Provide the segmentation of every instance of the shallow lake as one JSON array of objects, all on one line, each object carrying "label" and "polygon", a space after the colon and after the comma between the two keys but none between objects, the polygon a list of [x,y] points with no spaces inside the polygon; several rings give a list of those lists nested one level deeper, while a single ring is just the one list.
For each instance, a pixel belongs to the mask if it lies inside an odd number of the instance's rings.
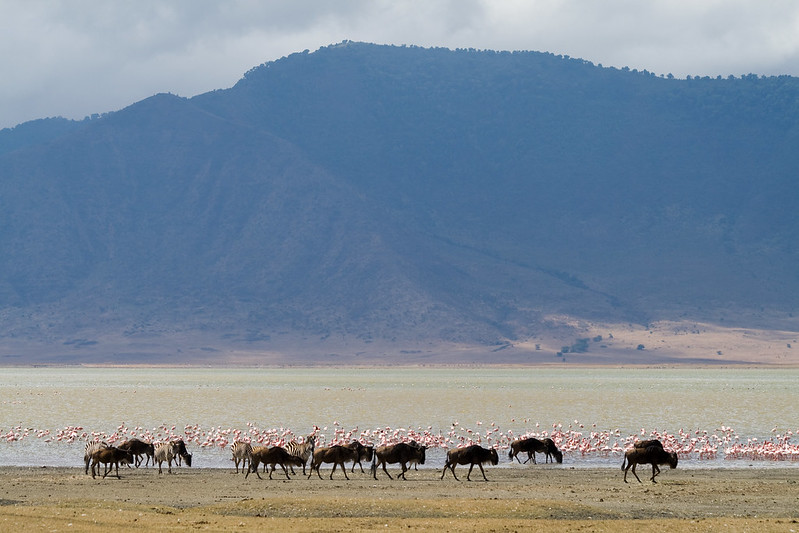
[{"label": "shallow lake", "polygon": [[[787,460],[799,459],[790,454],[799,440],[799,370],[687,368],[650,369],[556,368],[82,368],[4,368],[0,393],[0,465],[82,465],[84,441],[93,437],[119,440],[133,436],[157,440],[180,435],[194,454],[196,467],[232,467],[228,445],[237,438],[273,444],[314,433],[323,443],[359,438],[377,443],[412,437],[437,443],[426,466],[442,466],[445,448],[471,441],[504,449],[512,439],[525,434],[556,437],[564,444],[564,465],[618,467],[622,459],[619,450],[637,437],[669,435],[686,450],[681,466],[723,467],[748,465],[762,457],[725,458],[724,450],[734,443],[749,445],[772,441],[785,446]],[[716,453],[700,456],[699,445],[716,444]],[[501,464],[508,465],[506,451],[500,453]]]}]

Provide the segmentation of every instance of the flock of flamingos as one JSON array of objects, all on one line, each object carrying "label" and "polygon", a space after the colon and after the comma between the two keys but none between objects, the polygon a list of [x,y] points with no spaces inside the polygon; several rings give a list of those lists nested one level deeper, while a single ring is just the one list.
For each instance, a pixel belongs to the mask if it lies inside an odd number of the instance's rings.
[{"label": "flock of flamingos", "polygon": [[[538,428],[517,435],[511,430],[503,431],[494,423],[475,422],[474,427],[465,427],[455,421],[447,431],[434,431],[432,427],[380,427],[372,429],[345,429],[336,421],[329,427],[314,426],[310,433],[316,436],[317,446],[328,446],[358,441],[376,446],[380,446],[413,441],[428,448],[451,449],[475,444],[506,451],[513,440],[524,437],[551,438],[566,458],[591,457],[622,457],[625,450],[631,448],[636,440],[657,439],[663,443],[664,448],[677,453],[680,458],[710,460],[719,458],[776,461],[799,461],[799,430],[780,433],[775,427],[768,439],[740,438],[732,428],[723,426],[713,431],[680,429],[676,434],[641,428],[640,434],[624,435],[618,430],[598,430],[595,426],[585,427],[577,421],[566,425],[555,423],[549,429]],[[227,448],[237,440],[264,446],[282,446],[293,440],[303,441],[305,433],[296,434],[289,428],[259,428],[255,423],[247,423],[246,429],[186,425],[182,428],[165,425],[150,429],[127,426],[123,423],[112,433],[85,430],[79,426],[68,426],[55,430],[29,428],[20,425],[0,430],[0,437],[3,443],[12,443],[34,438],[50,443],[75,443],[93,441],[104,441],[112,445],[131,438],[157,443],[179,438],[187,444],[203,448]]]}]

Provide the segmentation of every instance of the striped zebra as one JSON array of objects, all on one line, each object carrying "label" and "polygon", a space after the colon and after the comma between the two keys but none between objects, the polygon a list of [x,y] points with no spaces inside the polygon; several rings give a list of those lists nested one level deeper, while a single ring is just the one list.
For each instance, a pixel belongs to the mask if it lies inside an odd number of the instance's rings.
[{"label": "striped zebra", "polygon": [[167,461],[168,467],[168,473],[171,473],[171,466],[173,459],[178,467],[178,459],[183,458],[187,466],[191,467],[192,455],[188,453],[184,440],[177,440],[158,444],[154,448],[154,454],[153,462],[158,464],[159,470],[159,474],[162,474],[162,463]]},{"label": "striped zebra", "polygon": [[241,461],[242,469],[242,473],[252,462],[252,458],[253,448],[249,442],[241,441],[237,440],[232,444],[230,449],[232,453],[232,461],[234,461],[236,469],[236,473],[239,473],[239,464]]},{"label": "striped zebra", "polygon": [[[301,443],[294,441],[287,443],[284,447],[287,452],[291,455],[300,458],[302,461],[303,471],[303,475],[305,475],[306,471],[305,467],[308,460],[313,454],[315,446],[316,437],[312,434],[305,438],[305,442]],[[293,466],[290,466],[292,474],[293,476],[295,474]]]},{"label": "striped zebra", "polygon": [[85,474],[89,474],[89,467],[92,455],[97,451],[101,449],[110,447],[106,442],[102,441],[87,441],[85,447],[84,457],[85,467]]}]

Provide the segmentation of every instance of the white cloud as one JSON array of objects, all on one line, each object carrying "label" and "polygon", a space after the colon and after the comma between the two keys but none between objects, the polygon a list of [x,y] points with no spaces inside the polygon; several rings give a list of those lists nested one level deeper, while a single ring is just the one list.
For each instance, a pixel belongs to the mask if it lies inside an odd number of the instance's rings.
[{"label": "white cloud", "polygon": [[254,0],[140,0],[136,2],[110,2],[106,0],[3,0],[0,4],[0,128],[31,119],[59,115],[73,118],[118,109],[158,92],[171,92],[186,96],[233,85],[251,67],[305,49],[311,50],[346,39],[380,43],[474,48],[548,51],[582,58],[608,66],[623,66],[677,75],[799,74],[799,4],[791,0],[556,0],[348,0],[284,0],[265,2]]}]

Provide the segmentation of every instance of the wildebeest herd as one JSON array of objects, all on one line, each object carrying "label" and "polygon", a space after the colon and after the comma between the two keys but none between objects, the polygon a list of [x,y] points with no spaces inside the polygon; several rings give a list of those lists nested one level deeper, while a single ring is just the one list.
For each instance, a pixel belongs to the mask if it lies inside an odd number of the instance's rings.
[{"label": "wildebeest herd", "polygon": [[[246,479],[253,472],[260,480],[259,465],[265,472],[268,465],[270,480],[277,466],[281,467],[286,478],[290,479],[289,470],[295,475],[294,467],[300,467],[306,476],[306,465],[310,458],[309,480],[315,471],[321,480],[320,466],[331,463],[330,480],[338,466],[348,480],[346,464],[351,463],[353,473],[357,464],[365,474],[362,461],[371,462],[371,475],[376,480],[379,467],[392,480],[386,465],[399,465],[402,471],[396,477],[406,479],[405,475],[412,465],[424,464],[426,447],[412,441],[377,447],[354,441],[346,445],[334,445],[317,448],[315,437],[311,434],[301,442],[293,441],[284,446],[253,446],[245,441],[235,441],[231,447],[232,459],[238,474],[240,463]],[[172,473],[172,462],[179,466],[184,462],[190,467],[193,460],[183,440],[174,440],[154,445],[135,438],[126,441],[115,447],[103,442],[86,442],[84,457],[86,475],[91,470],[93,479],[99,471],[99,464],[104,466],[103,479],[113,470],[119,479],[119,464],[137,467],[158,464],[158,473],[163,474],[162,465],[166,462],[168,473]],[[636,441],[634,447],[626,451],[622,466],[625,484],[629,469],[640,483],[635,467],[640,464],[652,465],[652,483],[660,472],[659,465],[667,464],[673,469],[678,465],[677,453],[665,451],[659,439]],[[469,464],[468,481],[475,465],[479,467],[484,480],[488,481],[483,468],[484,464],[498,465],[499,457],[496,449],[473,445],[448,450],[441,480],[449,469],[456,481],[455,466]],[[540,439],[530,437],[513,441],[510,446],[509,459],[522,463],[518,455],[526,452],[528,457],[524,462],[536,463],[535,453],[543,453],[546,462],[562,463],[563,455],[551,438]]]}]

